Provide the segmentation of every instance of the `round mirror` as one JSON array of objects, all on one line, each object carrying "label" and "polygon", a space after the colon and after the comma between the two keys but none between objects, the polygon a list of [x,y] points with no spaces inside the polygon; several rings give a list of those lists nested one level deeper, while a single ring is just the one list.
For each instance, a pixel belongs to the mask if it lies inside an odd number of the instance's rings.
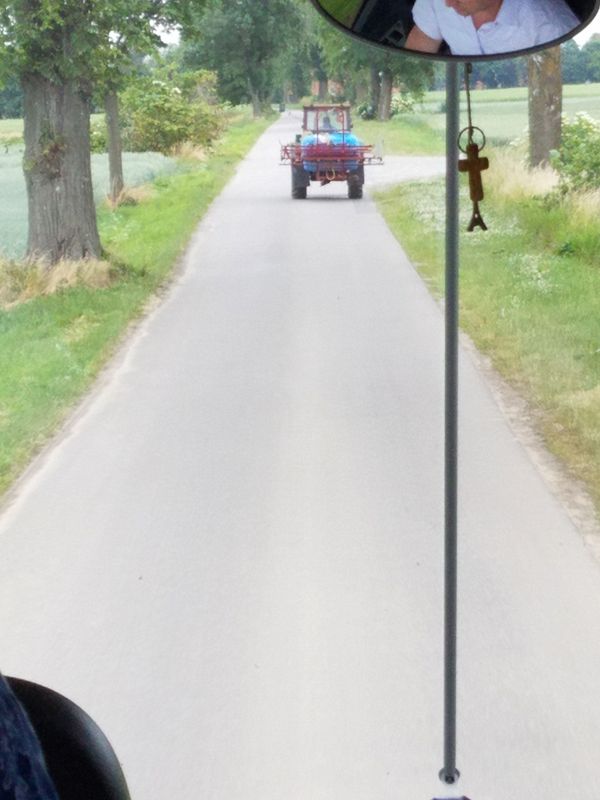
[{"label": "round mirror", "polygon": [[572,37],[590,23],[600,8],[600,0],[311,0],[327,19],[346,32],[362,40],[395,50],[404,50],[413,54],[444,60],[472,61],[525,55],[559,43]]}]

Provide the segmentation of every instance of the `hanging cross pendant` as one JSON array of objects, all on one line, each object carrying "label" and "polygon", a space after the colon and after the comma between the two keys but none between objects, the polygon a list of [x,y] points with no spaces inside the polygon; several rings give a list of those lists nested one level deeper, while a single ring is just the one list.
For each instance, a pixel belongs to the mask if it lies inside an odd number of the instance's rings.
[{"label": "hanging cross pendant", "polygon": [[489,161],[487,157],[479,157],[479,147],[476,143],[472,142],[466,145],[466,159],[460,159],[458,163],[458,168],[460,172],[467,172],[469,176],[470,197],[473,203],[473,214],[467,230],[471,233],[477,226],[483,230],[488,230],[479,211],[479,201],[483,200],[484,196],[481,172],[489,168]]}]

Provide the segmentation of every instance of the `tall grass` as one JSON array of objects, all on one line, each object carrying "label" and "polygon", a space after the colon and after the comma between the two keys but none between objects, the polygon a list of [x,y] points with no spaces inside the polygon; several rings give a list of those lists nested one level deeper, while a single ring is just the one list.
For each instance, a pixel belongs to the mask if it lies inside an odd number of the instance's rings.
[{"label": "tall grass", "polygon": [[0,309],[6,310],[37,297],[52,295],[76,286],[85,286],[96,289],[106,288],[110,285],[115,274],[115,270],[108,261],[89,260],[75,262],[63,260],[49,268],[47,264],[40,262],[28,262],[0,261]]}]

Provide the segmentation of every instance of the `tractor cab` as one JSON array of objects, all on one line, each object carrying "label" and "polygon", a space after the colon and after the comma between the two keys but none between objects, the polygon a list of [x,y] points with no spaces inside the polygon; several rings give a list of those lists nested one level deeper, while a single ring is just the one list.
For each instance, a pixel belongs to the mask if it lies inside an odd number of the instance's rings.
[{"label": "tractor cab", "polygon": [[325,104],[321,105],[315,105],[305,106],[303,110],[303,126],[303,134],[344,133],[350,131],[352,127],[350,113],[350,106],[345,104],[328,105]]}]

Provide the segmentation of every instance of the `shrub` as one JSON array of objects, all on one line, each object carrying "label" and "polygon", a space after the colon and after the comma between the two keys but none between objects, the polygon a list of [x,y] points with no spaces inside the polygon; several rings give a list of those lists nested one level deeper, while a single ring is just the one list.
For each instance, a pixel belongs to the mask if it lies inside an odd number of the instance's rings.
[{"label": "shrub", "polygon": [[357,113],[362,119],[367,120],[374,120],[376,117],[376,111],[375,107],[371,104],[366,102],[360,104],[357,108]]},{"label": "shrub", "polygon": [[90,128],[90,144],[92,153],[106,153],[108,148],[107,139],[106,122],[97,120],[92,122]]},{"label": "shrub", "polygon": [[559,188],[564,192],[576,190],[592,190],[600,188],[600,123],[583,112],[575,115],[573,121],[563,117],[561,146],[559,151],[554,151],[551,158],[552,166],[558,171],[560,178]]},{"label": "shrub", "polygon": [[121,96],[121,108],[124,149],[135,152],[154,151],[166,154],[183,142],[191,142],[198,145],[208,146],[223,129],[223,115],[220,107],[216,105],[206,87],[206,81],[201,86],[188,75],[180,75],[179,86],[174,80],[142,79],[128,88]]},{"label": "shrub", "polygon": [[414,110],[415,101],[410,95],[404,94],[395,94],[392,96],[391,107],[391,117],[404,113],[412,113]]}]

